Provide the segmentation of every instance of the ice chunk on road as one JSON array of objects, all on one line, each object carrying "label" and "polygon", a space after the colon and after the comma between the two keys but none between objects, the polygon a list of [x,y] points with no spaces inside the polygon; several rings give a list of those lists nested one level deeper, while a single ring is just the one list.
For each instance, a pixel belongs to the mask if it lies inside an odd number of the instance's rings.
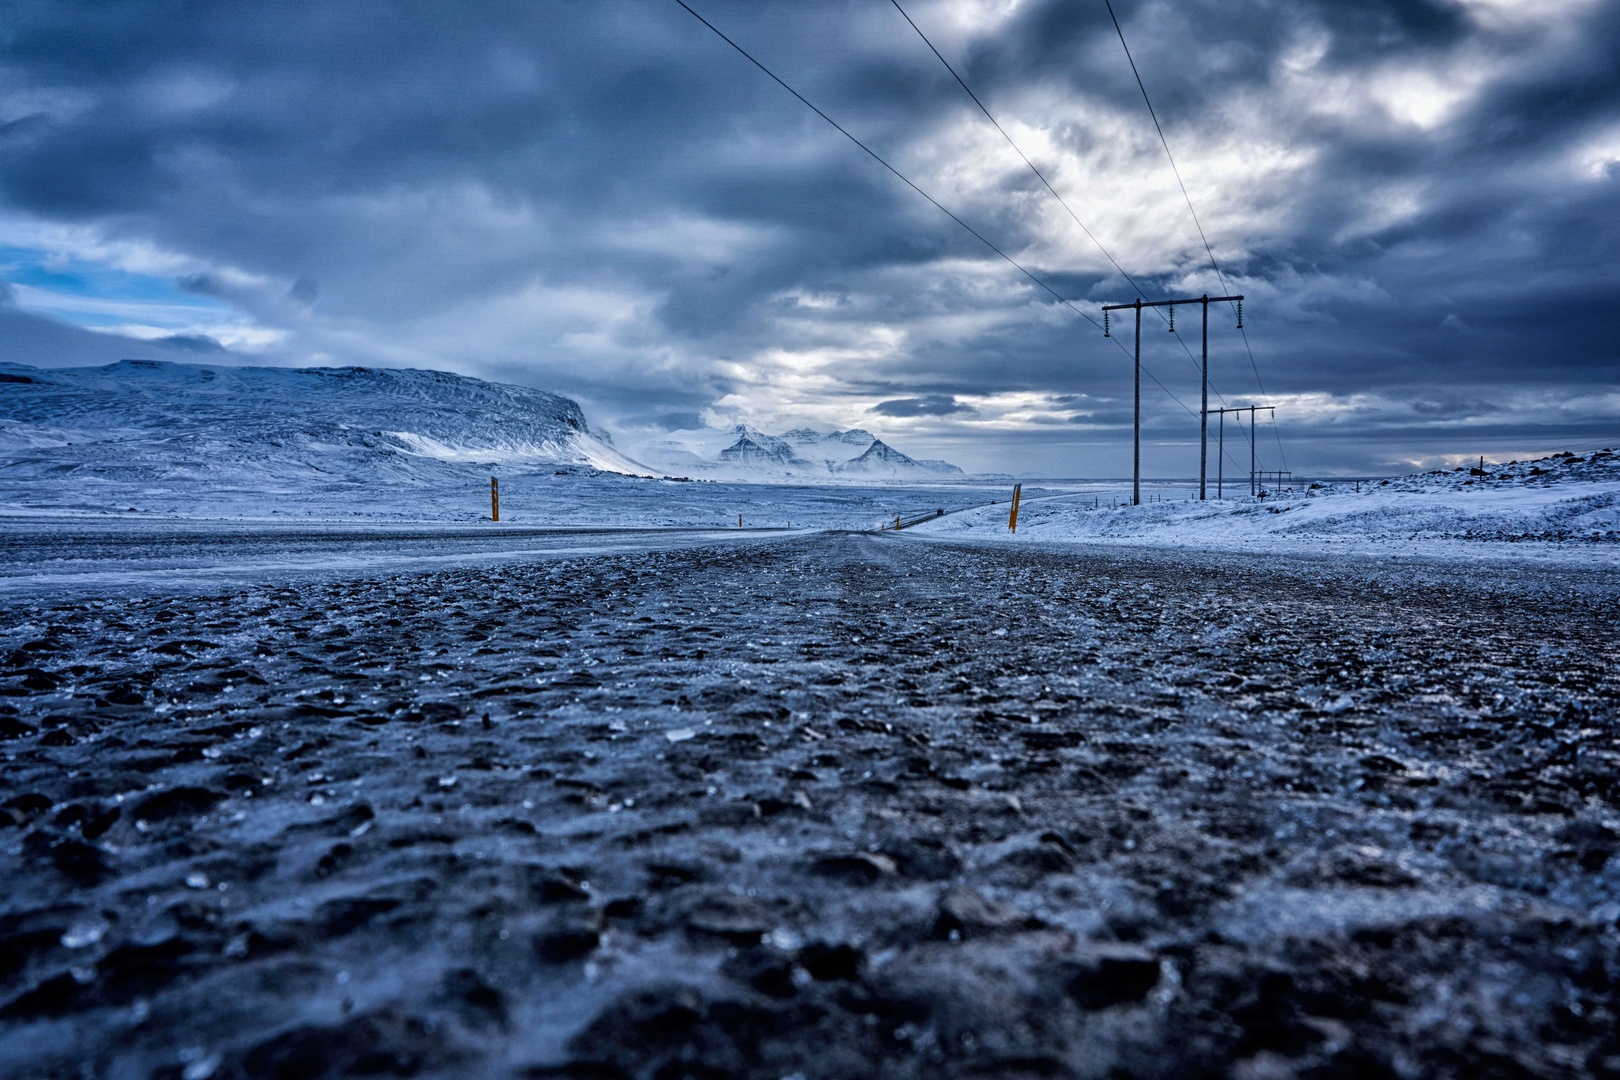
[{"label": "ice chunk on road", "polygon": [[62,935],[60,942],[63,947],[73,949],[83,948],[99,943],[111,925],[104,919],[98,916],[92,919],[77,921]]}]

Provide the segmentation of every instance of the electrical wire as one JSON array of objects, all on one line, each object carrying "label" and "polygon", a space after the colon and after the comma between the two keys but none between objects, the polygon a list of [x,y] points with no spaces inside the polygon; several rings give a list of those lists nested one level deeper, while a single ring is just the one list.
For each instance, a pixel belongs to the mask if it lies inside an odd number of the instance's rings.
[{"label": "electrical wire", "polygon": [[1142,290],[1047,180],[1037,167],[1033,164],[965,82],[896,0],[891,0],[892,4],[995,128],[1041,182],[1047,190],[1069,214],[1115,268],[1140,294]]},{"label": "electrical wire", "polygon": [[1182,191],[1198,232],[1214,269],[1223,292],[1226,288],[1223,276],[1197,215],[1173,157],[1136,65],[1123,36],[1123,32],[1111,6],[1111,0],[1104,1],[1141,92],[1174,174]]},{"label": "electrical wire", "polygon": [[[1099,329],[1103,328],[1101,324],[1056,291],[926,192],[812,103],[734,41],[681,0],[674,1],[770,78],[847,138],[896,177],[1070,310]],[[1137,361],[1139,368],[1174,401],[1192,416],[1198,415],[1167,389],[1148,368]],[[1134,355],[1116,338],[1110,338],[1128,356]]]},{"label": "electrical wire", "polygon": [[[994,127],[1040,181],[1053,198],[1057,201],[1125,280],[1142,296],[1145,292],[1115,258],[1056,190],[1039,169],[1022,150],[955,69],[904,9],[897,0],[891,0],[892,4]],[[1189,360],[1202,377],[1203,371],[1197,359],[1193,357],[1185,340],[1177,337]],[[1210,385],[1222,405],[1226,404],[1224,397],[1216,386]],[[1153,308],[1162,321],[1168,321],[1164,312],[1158,308]]]},{"label": "electrical wire", "polygon": [[[1223,456],[1225,460],[1231,461],[1235,468],[1241,468],[1242,464],[1231,452],[1227,452],[1223,450],[1218,450],[1218,457]],[[1234,419],[1234,424],[1238,431],[1246,441],[1252,441],[1247,430],[1243,428],[1240,421]],[[1247,407],[1232,411],[1247,411]]]},{"label": "electrical wire", "polygon": [[1185,411],[1192,417],[1197,418],[1199,414],[1187,406],[1178,398],[1144,366],[1142,370],[1162,390]]},{"label": "electrical wire", "polygon": [[[1214,255],[1175,161],[1144,84],[1125,39],[1119,21],[1111,6],[1111,0],[1104,1],[1132,71],[1177,181],[1223,292],[1227,291],[1223,274]],[[1263,399],[1269,400],[1269,395],[1265,389],[1246,334],[1240,326],[1240,331]],[[1277,438],[1279,453],[1286,468],[1287,462],[1273,413],[1272,425]]]},{"label": "electrical wire", "polygon": [[1034,283],[1061,303],[1099,329],[1101,324],[1056,291],[930,195],[780,78],[758,60],[681,0],[674,1],[682,7],[779,85],[828,123],[910,188],[946,215]]}]

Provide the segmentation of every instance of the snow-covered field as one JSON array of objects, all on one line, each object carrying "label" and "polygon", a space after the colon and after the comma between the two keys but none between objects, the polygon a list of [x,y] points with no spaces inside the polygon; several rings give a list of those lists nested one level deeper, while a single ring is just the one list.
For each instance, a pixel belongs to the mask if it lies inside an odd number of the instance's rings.
[{"label": "snow-covered field", "polygon": [[[876,528],[880,521],[932,509],[952,510],[1006,497],[1006,486],[918,472],[925,482],[900,482],[887,471],[838,481],[825,468],[819,483],[784,482],[769,468],[752,480],[672,477],[653,471],[603,442],[571,399],[439,372],[356,369],[262,369],[126,361],[100,368],[46,370],[0,363],[0,519],[11,527],[146,528],[154,538],[171,529],[226,528],[254,523],[275,530],[313,526],[464,526],[490,519],[490,478],[499,481],[501,528]],[[861,459],[875,443],[867,432],[845,432],[836,461]],[[798,445],[809,446],[813,433],[801,432]]]},{"label": "snow-covered field", "polygon": [[1045,540],[1280,551],[1442,555],[1457,552],[1609,559],[1620,536],[1620,458],[1607,451],[1456,472],[1422,474],[1360,485],[1327,483],[1261,497],[1190,502],[1186,483],[1148,482],[1143,506],[1128,507],[1129,486],[1120,482],[1027,481],[1018,534],[1005,528],[1010,482],[977,480],[912,466],[866,431],[761,433],[748,428],[675,432],[652,448],[708,470],[687,480],[663,474],[609,446],[572,400],[539,391],[429,371],[235,368],[128,361],[102,368],[49,370],[0,364],[0,520],[80,522],[100,530],[115,516],[165,529],[192,522],[467,525],[488,519],[490,477],[500,482],[502,526],[546,527],[870,529],[943,511],[911,534],[1024,543]]},{"label": "snow-covered field", "polygon": [[1025,498],[1016,534],[1009,532],[1007,507],[984,507],[915,526],[914,534],[1023,543],[1060,540],[1098,543],[1305,553],[1420,554],[1424,555],[1471,554],[1611,560],[1620,549],[1620,457],[1608,450],[1504,465],[1490,464],[1476,477],[1469,469],[1358,483],[1326,482],[1252,498],[1247,494],[1198,502],[1186,496],[1131,507],[1128,488],[1061,498]]},{"label": "snow-covered field", "polygon": [[225,489],[208,490],[187,482],[147,484],[136,494],[128,486],[89,502],[81,493],[67,494],[51,482],[32,479],[10,486],[0,507],[0,521],[52,521],[94,529],[110,527],[117,520],[159,528],[221,522],[284,528],[310,525],[398,527],[415,526],[465,527],[490,522],[490,475],[499,477],[501,527],[719,528],[742,527],[872,529],[896,516],[966,507],[998,499],[1005,504],[1010,487],[1004,484],[799,484],[648,479],[586,469],[460,467],[436,485],[388,487],[357,482],[334,489],[279,494]]},{"label": "snow-covered field", "polygon": [[381,522],[466,522],[488,517],[490,478],[500,482],[502,520],[514,524],[712,527],[730,521],[854,528],[924,503],[952,508],[981,500],[950,496],[953,478],[976,490],[954,467],[917,464],[859,430],[825,436],[804,430],[782,439],[753,432],[711,432],[715,461],[686,454],[694,468],[659,468],[633,459],[612,446],[568,397],[441,372],[363,369],[276,369],[126,361],[98,368],[51,369],[0,363],[0,515],[99,517],[117,514],[218,520]]}]

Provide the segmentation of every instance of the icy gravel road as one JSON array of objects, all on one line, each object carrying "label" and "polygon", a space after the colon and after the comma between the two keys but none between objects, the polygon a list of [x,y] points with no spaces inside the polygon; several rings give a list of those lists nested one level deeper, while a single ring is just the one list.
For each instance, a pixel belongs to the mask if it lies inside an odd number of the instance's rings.
[{"label": "icy gravel road", "polygon": [[1042,1077],[1570,1077],[1619,1075],[1620,750],[1616,727],[1619,578],[1612,570],[1360,562],[1069,547],[991,548],[883,535],[819,534],[740,544],[75,598],[3,600],[0,808],[0,1075],[184,1078],[386,1076],[663,1078]]},{"label": "icy gravel road", "polygon": [[103,525],[47,519],[7,518],[0,536],[0,596],[134,589],[169,589],[307,575],[372,573],[491,565],[507,561],[651,551],[775,537],[788,529],[641,528],[600,526],[536,527],[501,525],[326,525],[311,523],[272,525],[226,521],[171,523],[141,521]]}]

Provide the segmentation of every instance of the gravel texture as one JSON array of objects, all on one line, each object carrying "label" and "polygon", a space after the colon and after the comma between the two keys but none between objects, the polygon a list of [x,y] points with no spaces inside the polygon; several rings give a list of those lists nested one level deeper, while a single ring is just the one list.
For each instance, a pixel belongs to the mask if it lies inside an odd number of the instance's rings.
[{"label": "gravel texture", "polygon": [[0,1074],[59,1077],[509,1076],[595,1078],[1618,1076],[1620,756],[1615,707],[1620,575],[1612,570],[1224,555],[1051,545],[995,548],[895,536],[820,534],[766,541],[388,573],[378,570],[3,603],[0,684]]}]

